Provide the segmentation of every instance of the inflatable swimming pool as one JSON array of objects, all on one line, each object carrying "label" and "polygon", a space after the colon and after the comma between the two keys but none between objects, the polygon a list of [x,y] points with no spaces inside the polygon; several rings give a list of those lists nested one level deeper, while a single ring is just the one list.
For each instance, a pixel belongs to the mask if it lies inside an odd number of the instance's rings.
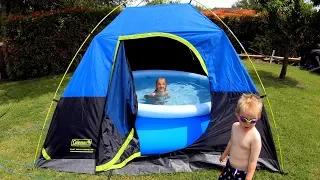
[{"label": "inflatable swimming pool", "polygon": [[[144,155],[150,155],[163,154],[185,148],[193,143],[203,134],[207,127],[210,120],[211,102],[208,77],[188,72],[164,70],[144,70],[142,71],[133,71],[134,80],[138,102],[138,113],[135,126],[136,128],[140,143],[140,152]],[[169,95],[168,101],[161,105],[148,104],[144,99],[144,95],[154,92],[155,85],[157,77],[163,77],[167,79]]]}]

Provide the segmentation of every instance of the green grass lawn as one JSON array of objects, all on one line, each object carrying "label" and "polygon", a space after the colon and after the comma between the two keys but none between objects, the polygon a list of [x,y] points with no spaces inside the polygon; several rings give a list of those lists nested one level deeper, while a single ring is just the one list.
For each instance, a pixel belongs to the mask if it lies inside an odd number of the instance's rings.
[{"label": "green grass lawn", "polygon": [[[272,106],[280,137],[283,157],[284,171],[288,173],[287,175],[282,175],[265,171],[260,171],[255,174],[256,179],[318,179],[320,175],[320,134],[318,129],[320,128],[320,76],[300,70],[296,67],[288,67],[287,80],[280,80],[277,78],[280,72],[281,66],[279,65],[264,63],[254,63],[265,87]],[[54,93],[59,83],[62,76],[51,76],[51,77],[15,82],[0,82],[0,179],[28,179],[32,178],[55,179],[106,179],[105,175],[91,175],[57,172],[52,170],[42,169],[37,169],[31,166],[36,149],[41,128]],[[217,179],[219,171],[215,170],[205,170],[189,173],[159,174],[144,176],[112,176],[112,179],[183,179]],[[260,91],[260,85],[251,65],[248,61],[243,61]],[[268,113],[276,145],[279,149],[273,122],[269,111]],[[71,78],[68,75],[58,94],[62,93],[67,82]],[[55,108],[54,104],[51,114]]]}]

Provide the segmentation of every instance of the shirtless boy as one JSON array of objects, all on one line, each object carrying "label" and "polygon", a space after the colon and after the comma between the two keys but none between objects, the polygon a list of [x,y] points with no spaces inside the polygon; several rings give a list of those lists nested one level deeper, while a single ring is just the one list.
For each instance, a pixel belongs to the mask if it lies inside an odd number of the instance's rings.
[{"label": "shirtless boy", "polygon": [[261,138],[259,133],[255,126],[257,121],[260,119],[262,110],[262,103],[259,96],[252,94],[243,94],[239,100],[236,109],[236,116],[239,122],[236,122],[232,125],[231,138],[228,143],[227,147],[223,153],[220,158],[220,162],[225,162],[228,155],[230,156],[227,161],[226,166],[221,173],[218,180],[231,179],[241,180],[239,179],[252,180],[257,165],[257,161],[261,150]]}]

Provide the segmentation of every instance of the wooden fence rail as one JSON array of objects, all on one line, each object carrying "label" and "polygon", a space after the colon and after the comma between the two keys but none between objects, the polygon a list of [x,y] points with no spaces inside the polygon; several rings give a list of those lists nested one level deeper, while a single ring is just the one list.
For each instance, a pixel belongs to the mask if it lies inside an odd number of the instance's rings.
[{"label": "wooden fence rail", "polygon": [[[281,61],[285,58],[284,57],[278,56],[274,56],[258,55],[249,55],[247,56],[246,54],[239,54],[239,57],[242,58],[247,58],[249,56],[250,58],[255,59],[262,59],[264,61],[269,61],[270,63],[275,60],[277,61]],[[300,56],[299,58],[290,57],[288,58],[289,62],[293,63],[297,63],[301,61],[301,60]]]}]

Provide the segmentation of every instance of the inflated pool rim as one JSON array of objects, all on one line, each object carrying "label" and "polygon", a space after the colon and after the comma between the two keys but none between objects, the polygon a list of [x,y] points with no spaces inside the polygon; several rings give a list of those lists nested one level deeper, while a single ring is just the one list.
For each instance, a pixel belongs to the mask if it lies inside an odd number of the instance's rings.
[{"label": "inflated pool rim", "polygon": [[[146,104],[138,103],[138,112],[137,116],[143,117],[158,118],[181,118],[201,116],[209,114],[211,110],[211,101],[192,105],[160,105]],[[157,76],[161,77],[164,76],[183,77],[196,78],[202,80],[208,80],[208,77],[199,74],[181,71],[169,70],[140,70],[136,71],[133,71],[133,77],[136,78],[148,76]]]}]

